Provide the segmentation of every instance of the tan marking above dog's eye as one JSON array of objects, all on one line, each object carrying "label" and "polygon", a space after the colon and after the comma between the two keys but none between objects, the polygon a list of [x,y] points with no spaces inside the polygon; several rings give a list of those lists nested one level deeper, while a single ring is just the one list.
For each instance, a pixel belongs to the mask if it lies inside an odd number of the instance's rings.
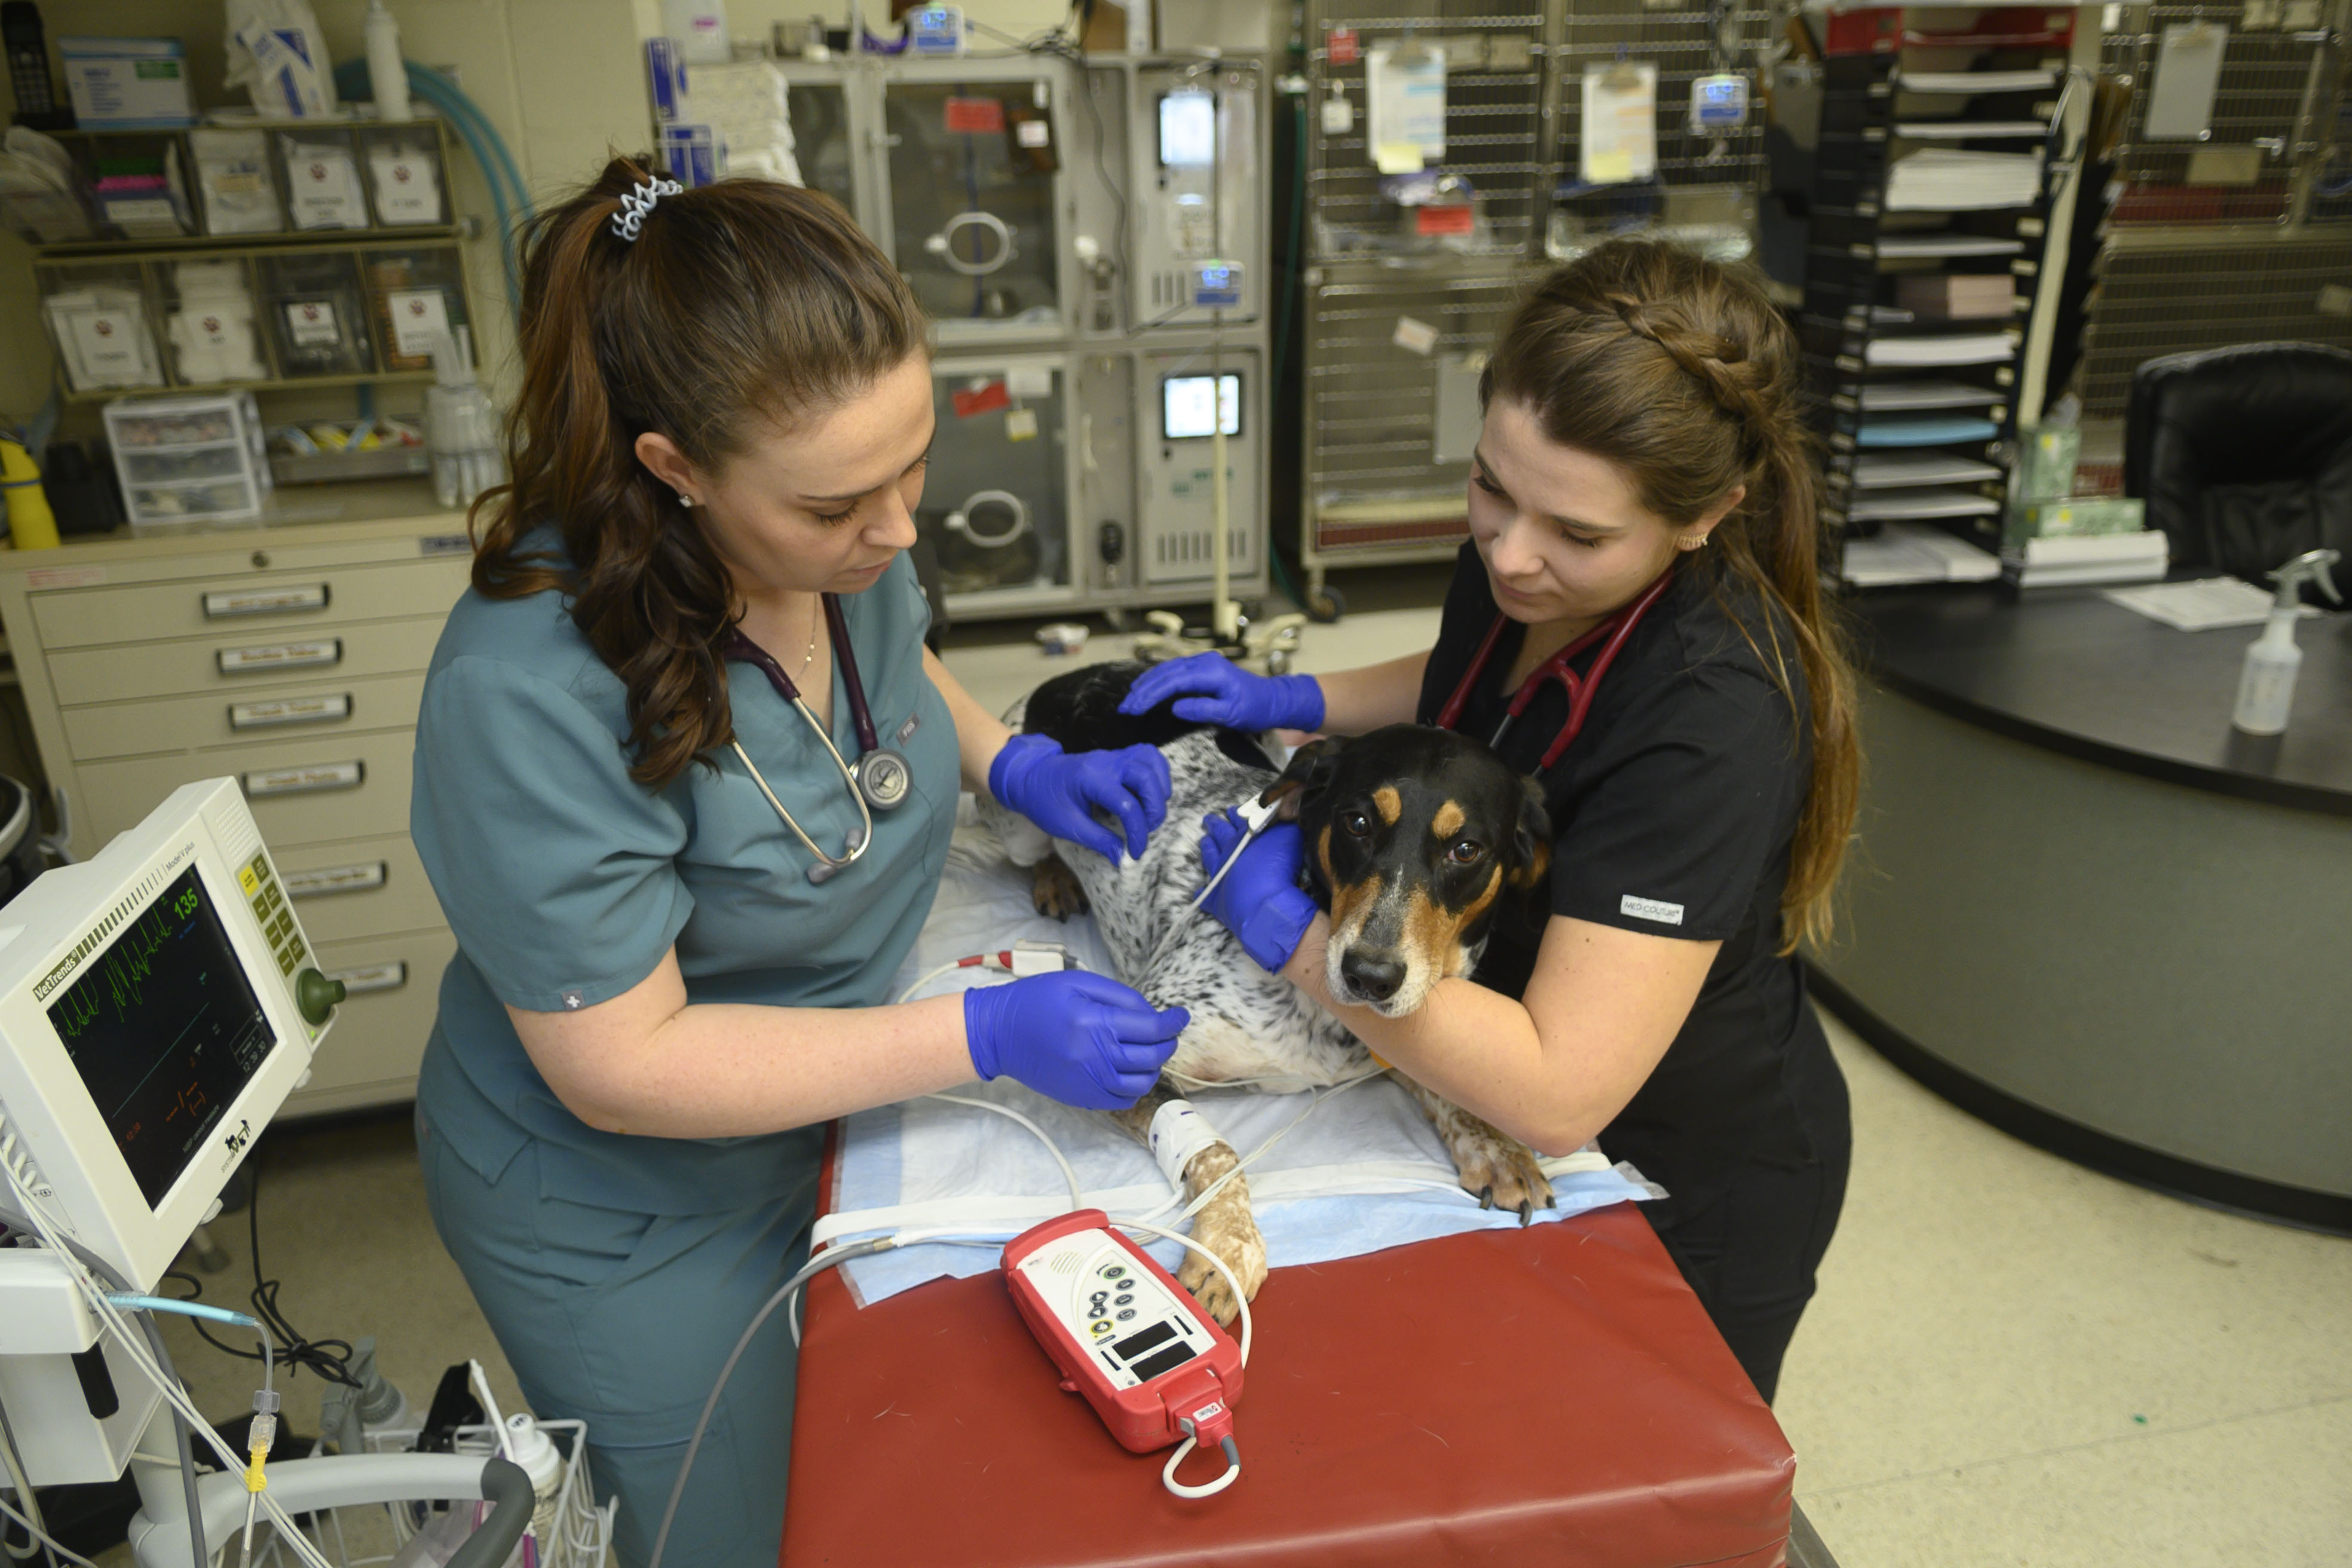
[{"label": "tan marking above dog's eye", "polygon": [[1466,816],[1459,803],[1448,799],[1439,807],[1433,819],[1432,827],[1433,834],[1441,840],[1451,838],[1461,831],[1466,822]]},{"label": "tan marking above dog's eye", "polygon": [[1371,796],[1372,803],[1383,824],[1392,826],[1400,819],[1402,813],[1402,802],[1399,791],[1393,786],[1383,785],[1374,790]]},{"label": "tan marking above dog's eye", "polygon": [[1449,847],[1448,857],[1453,862],[1462,865],[1475,865],[1486,856],[1486,847],[1473,840],[1463,839],[1455,842]]},{"label": "tan marking above dog's eye", "polygon": [[1361,811],[1349,811],[1341,814],[1339,818],[1339,826],[1352,837],[1359,838],[1368,837],[1372,830],[1370,820]]}]

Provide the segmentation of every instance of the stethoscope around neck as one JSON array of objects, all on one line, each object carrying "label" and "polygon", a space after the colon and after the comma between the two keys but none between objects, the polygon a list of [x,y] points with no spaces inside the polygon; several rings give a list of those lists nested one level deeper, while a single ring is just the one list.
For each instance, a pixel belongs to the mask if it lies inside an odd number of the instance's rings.
[{"label": "stethoscope around neck", "polygon": [[[1542,753],[1532,775],[1539,779],[1556,764],[1582,731],[1602,678],[1648,610],[1666,591],[1675,574],[1670,567],[1631,602],[1537,666],[1514,695],[1487,744],[1496,749],[1548,683],[1558,682],[1568,700],[1569,713]],[[1438,728],[1455,731],[1509,621],[1499,611],[1436,721]],[[1591,668],[1581,678],[1571,668],[1570,661],[1598,645],[1601,648]]]},{"label": "stethoscope around neck", "polygon": [[737,738],[732,748],[779,816],[816,859],[806,873],[810,883],[820,885],[863,857],[873,839],[872,811],[891,811],[905,802],[911,789],[911,767],[903,754],[879,743],[837,595],[820,595],[830,643],[842,674],[860,754],[855,765],[844,758],[793,680],[771,655],[735,626],[721,648],[722,658],[749,662],[759,668],[780,697],[794,707],[836,763],[858,808],[861,825],[849,835],[842,857],[827,855],[790,814]]}]

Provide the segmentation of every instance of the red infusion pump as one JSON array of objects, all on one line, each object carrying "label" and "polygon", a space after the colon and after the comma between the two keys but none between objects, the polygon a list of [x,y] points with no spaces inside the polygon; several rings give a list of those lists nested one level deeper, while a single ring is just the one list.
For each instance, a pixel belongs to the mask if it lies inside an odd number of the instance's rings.
[{"label": "red infusion pump", "polygon": [[1022,1317],[1063,1374],[1062,1389],[1083,1394],[1123,1447],[1143,1454],[1193,1437],[1202,1447],[1223,1447],[1231,1468],[1239,1468],[1231,1412],[1243,1389],[1243,1364],[1239,1348],[1177,1281],[1097,1210],[1079,1210],[1040,1225],[1008,1243],[1002,1258],[1006,1284]]}]

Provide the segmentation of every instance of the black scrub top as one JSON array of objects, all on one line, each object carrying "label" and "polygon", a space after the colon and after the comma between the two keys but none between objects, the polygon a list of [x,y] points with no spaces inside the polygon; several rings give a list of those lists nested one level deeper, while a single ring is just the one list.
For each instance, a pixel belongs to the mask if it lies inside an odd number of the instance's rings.
[{"label": "black scrub top", "polygon": [[[1665,1226],[1699,1213],[1722,1196],[1746,1162],[1795,1169],[1815,1159],[1812,1128],[1833,1112],[1836,1070],[1793,957],[1781,957],[1781,899],[1796,822],[1810,784],[1810,735],[1802,668],[1787,621],[1733,574],[1716,574],[1711,559],[1687,555],[1600,683],[1582,733],[1542,781],[1554,833],[1550,912],[1629,931],[1722,943],[1687,1020],[1651,1076],[1600,1137],[1605,1153],[1633,1163],[1670,1194],[1653,1219]],[[1418,719],[1432,724],[1466,671],[1497,612],[1481,557],[1463,546],[1421,692]],[[1524,641],[1524,627],[1507,624],[1456,728],[1482,741],[1491,739],[1512,694],[1503,684]],[[1541,934],[1541,920],[1496,932],[1473,978],[1508,995],[1523,994]],[[1507,762],[1530,774],[1567,717],[1566,697],[1549,681],[1497,748]],[[1768,665],[1776,627],[1794,704]],[[1575,661],[1583,673],[1598,649]]]}]

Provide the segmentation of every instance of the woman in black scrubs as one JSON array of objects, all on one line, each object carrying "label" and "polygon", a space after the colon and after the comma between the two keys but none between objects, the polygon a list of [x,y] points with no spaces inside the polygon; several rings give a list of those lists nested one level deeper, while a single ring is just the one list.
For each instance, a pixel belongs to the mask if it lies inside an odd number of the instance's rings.
[{"label": "woman in black scrubs", "polygon": [[[1469,526],[1433,649],[1334,676],[1260,679],[1213,655],[1165,665],[1141,678],[1129,701],[1139,710],[1182,691],[1188,718],[1349,734],[1410,720],[1489,739],[1531,673],[1656,590],[1597,684],[1584,724],[1549,768],[1543,758],[1570,720],[1564,687],[1547,679],[1497,743],[1505,759],[1538,779],[1555,833],[1548,916],[1495,934],[1472,980],[1442,980],[1412,1013],[1384,1016],[1326,966],[1327,921],[1297,886],[1304,851],[1295,829],[1268,831],[1234,868],[1222,907],[1251,911],[1252,955],[1337,1011],[1383,1059],[1538,1150],[1564,1153],[1597,1135],[1608,1154],[1633,1162],[1670,1194],[1643,1208],[1742,1365],[1767,1400],[1839,1215],[1852,1146],[1845,1086],[1806,996],[1794,947],[1828,931],[1832,892],[1853,816],[1858,771],[1852,677],[1822,603],[1816,560],[1817,474],[1798,409],[1799,353],[1789,329],[1754,280],[1667,246],[1621,240],[1559,269],[1534,290],[1502,334],[1481,383],[1485,414],[1468,494]],[[1219,862],[1235,835],[1214,826],[1203,856]],[[1608,638],[1568,661],[1588,679]]]}]

